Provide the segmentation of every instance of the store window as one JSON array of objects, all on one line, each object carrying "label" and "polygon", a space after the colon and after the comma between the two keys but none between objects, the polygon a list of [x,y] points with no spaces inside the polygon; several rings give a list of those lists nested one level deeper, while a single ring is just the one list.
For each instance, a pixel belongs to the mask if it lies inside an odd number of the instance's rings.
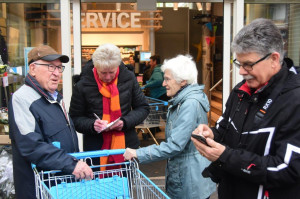
[{"label": "store window", "polygon": [[0,3],[0,33],[1,45],[0,49],[2,61],[14,69],[16,73],[21,71],[24,76],[26,73],[26,54],[31,48],[41,44],[46,44],[51,46],[59,52],[61,52],[61,38],[60,34],[61,30],[60,7],[59,0],[55,1],[50,1],[53,3],[28,3],[31,1],[26,1],[27,3],[22,3],[22,0],[18,3],[9,3]]},{"label": "store window", "polygon": [[285,56],[291,58],[293,61],[295,66],[300,66],[300,34],[299,30],[300,26],[300,2],[294,3],[297,1],[290,1],[283,3],[277,2],[279,3],[269,3],[266,1],[261,1],[259,4],[255,3],[250,3],[251,1],[247,1],[249,3],[245,4],[245,23],[248,24],[253,20],[257,18],[267,18],[273,20],[280,30],[282,34],[284,40]]},{"label": "store window", "polygon": [[[28,71],[28,64],[27,55],[30,50],[34,47],[42,44],[46,44],[51,46],[59,52],[61,52],[61,37],[60,7],[59,0],[55,1],[51,1],[51,3],[36,3],[39,1],[34,1],[35,3],[30,3],[21,0],[17,2],[19,3],[8,1],[0,3],[0,72],[0,107],[6,107],[11,96],[24,82],[24,77]],[[7,78],[7,82],[2,80]]]},{"label": "store window", "polygon": [[135,72],[137,74],[142,73],[145,66],[146,65],[145,60],[140,59],[140,53],[152,51],[151,44],[154,32],[162,28],[161,24],[162,18],[160,10],[146,11],[137,10],[137,3],[81,3],[81,30],[82,60],[82,67],[90,59],[93,53],[98,46],[105,43],[112,43],[118,46],[120,49],[123,61],[125,64],[129,64],[132,56],[135,62],[133,63]]}]

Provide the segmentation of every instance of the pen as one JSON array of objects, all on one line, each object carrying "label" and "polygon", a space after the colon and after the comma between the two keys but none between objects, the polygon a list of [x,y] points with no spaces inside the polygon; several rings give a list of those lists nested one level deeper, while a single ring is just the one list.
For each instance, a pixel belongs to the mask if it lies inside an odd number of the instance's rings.
[{"label": "pen", "polygon": [[96,118],[100,120],[101,120],[97,114],[93,113]]},{"label": "pen", "polygon": [[[99,116],[95,113],[93,113],[96,118],[97,119],[101,120]],[[101,133],[101,131],[100,131],[97,133]]]}]

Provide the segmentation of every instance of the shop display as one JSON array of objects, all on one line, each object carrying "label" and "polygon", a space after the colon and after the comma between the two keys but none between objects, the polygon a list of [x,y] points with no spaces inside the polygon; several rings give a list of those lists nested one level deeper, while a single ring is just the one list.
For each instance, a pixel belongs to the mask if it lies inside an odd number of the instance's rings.
[{"label": "shop display", "polygon": [[12,158],[11,151],[11,147],[3,146],[0,149],[0,198],[7,199],[15,198],[14,197],[15,192],[14,188],[13,177]]},{"label": "shop display", "polygon": [[[138,51],[140,48],[140,46],[119,46],[122,58],[127,58],[131,55],[135,55],[135,51]],[[92,58],[92,54],[94,53],[98,46],[82,46],[82,58],[88,60],[90,60]]]},{"label": "shop display", "polygon": [[23,84],[24,80],[23,76],[11,73],[8,73],[9,69],[8,65],[3,63],[3,62],[0,56],[0,144],[10,144],[9,134],[8,113],[7,105],[9,100],[10,99],[12,94]]},{"label": "shop display", "polygon": [[0,107],[0,135],[8,135],[9,131],[8,118],[8,109],[6,107],[2,107],[1,109]]}]

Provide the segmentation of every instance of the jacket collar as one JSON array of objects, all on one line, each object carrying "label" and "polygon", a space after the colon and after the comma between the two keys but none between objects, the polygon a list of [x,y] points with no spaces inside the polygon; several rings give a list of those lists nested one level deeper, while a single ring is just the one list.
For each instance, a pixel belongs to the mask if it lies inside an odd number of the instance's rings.
[{"label": "jacket collar", "polygon": [[181,103],[187,98],[193,96],[191,95],[195,95],[197,100],[201,103],[203,108],[207,111],[209,110],[209,104],[206,96],[203,91],[204,87],[204,85],[194,84],[190,85],[189,85],[186,87],[173,98],[170,100],[169,101],[169,102],[171,106],[175,106]]},{"label": "jacket collar", "polygon": [[[34,77],[29,74],[28,73],[25,79],[25,85],[26,85],[32,88],[38,93],[52,103],[55,102],[55,101],[51,95],[49,94],[47,90],[43,89],[41,86]],[[62,95],[58,92],[57,100],[56,101],[58,102],[62,99]]]},{"label": "jacket collar", "polygon": [[[271,90],[276,89],[276,87],[280,82],[284,82],[287,78],[290,72],[289,72],[287,67],[284,65],[283,64],[279,72],[272,77],[268,82],[259,89],[255,91],[251,90],[251,88],[249,88],[245,80],[244,80],[241,82],[239,84],[234,90],[239,93],[246,93],[250,95],[256,94],[260,95],[260,94],[264,95],[268,95],[273,91]],[[285,90],[286,86],[292,86],[290,85],[285,85],[282,90]]]}]

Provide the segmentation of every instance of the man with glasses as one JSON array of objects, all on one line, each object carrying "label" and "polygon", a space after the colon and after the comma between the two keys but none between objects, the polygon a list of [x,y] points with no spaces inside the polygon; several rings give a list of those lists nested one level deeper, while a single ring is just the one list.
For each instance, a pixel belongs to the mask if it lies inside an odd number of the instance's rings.
[{"label": "man with glasses", "polygon": [[203,156],[213,162],[202,174],[206,177],[210,177],[213,181],[219,183],[218,190],[219,199],[251,199],[255,198],[290,199],[300,197],[300,119],[299,115],[300,109],[300,76],[290,71],[283,60],[284,56],[283,41],[279,30],[271,20],[263,19],[256,19],[242,29],[236,36],[232,44],[232,49],[237,58],[232,62],[239,68],[239,74],[243,76],[244,80],[235,86],[227,101],[225,111],[214,128],[210,128],[206,125],[202,124],[192,133],[204,136],[209,146],[205,145],[193,138],[194,145]]},{"label": "man with glasses", "polygon": [[[31,165],[33,162],[39,168],[46,170],[61,170],[67,174],[73,174],[78,179],[90,179],[94,177],[91,168],[85,163],[67,154],[68,153],[79,152],[76,132],[73,123],[65,109],[63,100],[61,94],[56,91],[64,69],[62,63],[66,63],[70,60],[68,56],[58,54],[55,50],[45,45],[34,48],[28,53],[29,67],[29,73],[26,77],[25,84],[14,93],[9,104],[9,116],[10,136],[12,144],[14,184],[17,199],[25,198],[27,199],[36,198],[34,175]],[[60,148],[55,147],[51,142],[60,142]]]}]

